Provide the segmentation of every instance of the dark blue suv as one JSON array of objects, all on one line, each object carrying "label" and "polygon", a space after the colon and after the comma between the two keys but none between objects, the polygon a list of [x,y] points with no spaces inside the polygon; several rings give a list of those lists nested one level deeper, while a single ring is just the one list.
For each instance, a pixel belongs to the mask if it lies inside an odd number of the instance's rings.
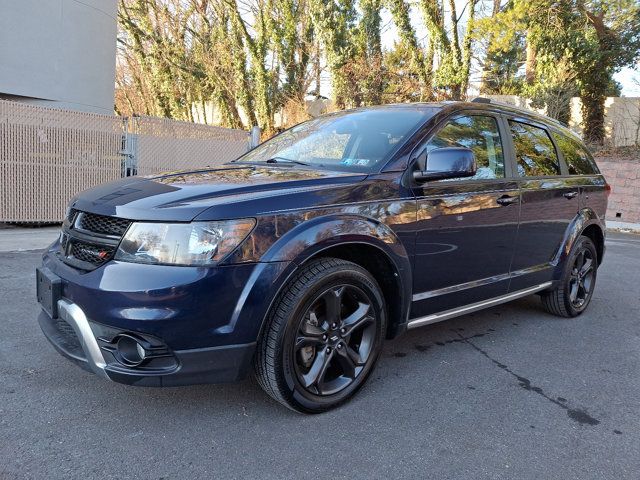
[{"label": "dark blue suv", "polygon": [[326,115],[291,128],[230,163],[220,167],[139,178],[128,178],[87,190],[71,200],[59,239],[47,250],[37,274],[38,299],[44,309],[38,318],[43,332],[60,353],[104,378],[133,385],[165,386],[238,380],[253,371],[267,393],[290,408],[304,412],[320,412],[343,403],[363,385],[376,363],[383,341],[409,330],[538,292],[548,311],[568,318],[581,314],[590,302],[603,253],[608,186],[585,147],[576,136],[554,120],[481,99],[477,102],[388,105]]}]

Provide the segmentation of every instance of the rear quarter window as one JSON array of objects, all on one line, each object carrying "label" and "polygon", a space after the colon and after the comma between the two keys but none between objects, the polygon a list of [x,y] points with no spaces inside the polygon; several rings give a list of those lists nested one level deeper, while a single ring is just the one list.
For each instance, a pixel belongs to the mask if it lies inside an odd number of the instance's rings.
[{"label": "rear quarter window", "polygon": [[567,135],[557,132],[553,132],[554,138],[562,154],[570,175],[585,175],[598,174],[599,172],[593,158],[586,148],[581,143]]}]

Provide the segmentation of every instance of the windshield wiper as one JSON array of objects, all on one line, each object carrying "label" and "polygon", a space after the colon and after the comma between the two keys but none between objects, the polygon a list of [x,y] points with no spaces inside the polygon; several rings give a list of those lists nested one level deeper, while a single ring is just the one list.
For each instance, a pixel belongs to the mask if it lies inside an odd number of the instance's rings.
[{"label": "windshield wiper", "polygon": [[297,160],[285,158],[283,157],[273,157],[268,159],[265,163],[291,163],[301,165],[308,166],[311,164]]}]

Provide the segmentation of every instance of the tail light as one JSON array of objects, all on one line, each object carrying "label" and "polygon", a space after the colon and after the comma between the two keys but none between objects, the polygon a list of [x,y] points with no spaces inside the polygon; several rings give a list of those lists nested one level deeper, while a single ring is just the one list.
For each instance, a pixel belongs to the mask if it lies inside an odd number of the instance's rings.
[{"label": "tail light", "polygon": [[610,184],[606,183],[605,186],[605,192],[607,196],[608,198],[612,192],[612,188]]}]

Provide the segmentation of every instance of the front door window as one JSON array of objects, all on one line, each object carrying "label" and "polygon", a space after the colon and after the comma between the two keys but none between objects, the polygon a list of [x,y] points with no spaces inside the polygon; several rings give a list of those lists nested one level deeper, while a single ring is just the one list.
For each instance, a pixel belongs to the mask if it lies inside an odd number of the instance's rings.
[{"label": "front door window", "polygon": [[474,153],[477,164],[477,174],[469,179],[484,179],[505,178],[505,165],[502,144],[496,119],[492,117],[476,115],[457,117],[449,121],[426,145],[427,153],[433,149],[447,147],[462,147],[471,149]]}]

